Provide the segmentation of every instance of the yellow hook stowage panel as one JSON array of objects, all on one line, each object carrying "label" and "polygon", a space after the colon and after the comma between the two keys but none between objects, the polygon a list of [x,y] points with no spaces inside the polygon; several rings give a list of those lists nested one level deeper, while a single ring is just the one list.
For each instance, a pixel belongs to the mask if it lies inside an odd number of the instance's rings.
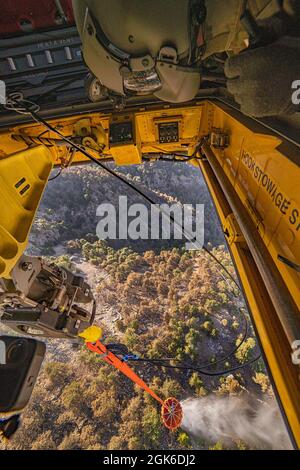
[{"label": "yellow hook stowage panel", "polygon": [[34,148],[19,152],[6,158],[0,160],[0,213],[1,217],[0,228],[0,276],[6,278],[10,278],[10,272],[23,252],[27,244],[30,229],[37,209],[49,176],[53,166],[53,159],[51,151],[42,145]]}]

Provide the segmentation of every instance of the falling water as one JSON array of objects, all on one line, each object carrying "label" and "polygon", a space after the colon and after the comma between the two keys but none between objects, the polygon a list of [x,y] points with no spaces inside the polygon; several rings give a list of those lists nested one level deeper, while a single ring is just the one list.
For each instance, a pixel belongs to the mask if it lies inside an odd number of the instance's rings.
[{"label": "falling water", "polygon": [[234,396],[218,397],[210,395],[206,397],[197,399],[190,398],[182,402],[184,416],[183,423],[183,427],[195,440],[200,438],[208,442],[213,444],[219,441],[230,446],[234,441],[241,440],[251,448],[260,449],[291,449],[292,447],[289,437],[282,418],[275,402],[263,402],[259,400],[247,399]]}]

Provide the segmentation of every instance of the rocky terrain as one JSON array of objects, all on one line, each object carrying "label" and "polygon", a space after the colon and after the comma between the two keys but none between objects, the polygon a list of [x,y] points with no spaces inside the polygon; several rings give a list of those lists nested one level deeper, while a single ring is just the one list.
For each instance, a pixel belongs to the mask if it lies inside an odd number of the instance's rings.
[{"label": "rocky terrain", "polygon": [[[60,177],[50,182],[47,187],[37,216],[31,234],[29,251],[33,254],[56,255],[62,254],[68,241],[84,237],[88,234],[95,240],[97,222],[96,211],[99,204],[109,203],[118,208],[119,196],[127,195],[129,205],[135,203],[142,203],[149,207],[149,203],[140,196],[120,182],[96,167],[89,165],[84,167],[75,167],[68,170]],[[190,165],[182,163],[161,163],[149,163],[142,166],[117,167],[116,170],[141,189],[158,204],[166,203],[170,204],[205,204],[205,241],[215,246],[225,242],[220,230],[220,226],[211,201],[203,180],[198,170]],[[147,241],[138,240],[134,242],[121,240],[111,244],[117,248],[124,246],[129,246],[137,251],[144,251],[150,248],[156,250],[169,246],[174,246],[174,241],[170,244],[163,240]]]}]

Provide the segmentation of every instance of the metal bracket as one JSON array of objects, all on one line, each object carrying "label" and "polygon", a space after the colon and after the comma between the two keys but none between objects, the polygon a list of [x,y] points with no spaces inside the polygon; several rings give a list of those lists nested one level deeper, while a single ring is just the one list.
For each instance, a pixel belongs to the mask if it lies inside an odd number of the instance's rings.
[{"label": "metal bracket", "polygon": [[210,145],[215,148],[218,149],[223,149],[227,148],[230,144],[229,137],[228,133],[219,128],[213,128],[210,135]]},{"label": "metal bracket", "polygon": [[232,245],[234,243],[241,243],[245,242],[244,236],[243,236],[235,217],[233,213],[232,213],[227,216],[227,217],[225,221],[224,228],[224,233],[228,242],[229,245]]},{"label": "metal bracket", "polygon": [[84,146],[97,151],[102,152],[107,145],[108,141],[107,135],[104,129],[101,124],[95,127],[91,126],[91,121],[88,119],[82,119],[75,123],[73,127],[74,129],[73,133],[74,137],[81,137],[81,144]]}]

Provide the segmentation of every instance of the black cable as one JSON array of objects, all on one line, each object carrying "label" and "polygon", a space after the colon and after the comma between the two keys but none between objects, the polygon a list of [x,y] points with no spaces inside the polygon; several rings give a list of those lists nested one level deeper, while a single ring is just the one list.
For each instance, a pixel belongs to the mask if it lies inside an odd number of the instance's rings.
[{"label": "black cable", "polygon": [[178,154],[168,152],[164,153],[165,152],[158,153],[154,153],[148,152],[147,154],[143,154],[142,156],[143,160],[150,162],[151,162],[151,160],[167,162],[176,163],[188,162],[194,158],[196,157],[192,156],[189,156]]},{"label": "black cable", "polygon": [[196,366],[192,365],[183,364],[182,366],[173,366],[164,363],[167,361],[176,361],[176,358],[165,358],[153,359],[141,358],[140,361],[150,363],[159,367],[176,368],[181,369],[192,370],[200,372],[205,375],[222,375],[228,372],[229,373],[235,370],[237,370],[259,359],[262,356],[260,355],[252,361],[242,365],[235,368],[227,369],[224,371],[220,371],[213,373],[203,370],[203,368],[210,367],[214,366],[231,358],[240,348],[245,341],[248,335],[248,331],[249,325],[245,313],[243,313],[245,322],[245,330],[242,338],[239,344],[229,353],[216,361],[202,364]]},{"label": "black cable", "polygon": [[198,367],[203,368],[216,365],[229,359],[238,351],[245,342],[248,335],[249,324],[245,313],[243,313],[245,324],[245,330],[242,338],[240,342],[231,352],[226,354],[224,357],[220,358],[212,363],[206,363],[198,365]]},{"label": "black cable", "polygon": [[[57,135],[71,146],[81,153],[100,167],[107,172],[122,182],[148,201],[152,205],[157,206],[156,202],[148,196],[141,190],[126,179],[102,163],[95,157],[88,152],[82,147],[66,137],[41,117],[34,111],[33,111],[23,103],[23,107],[27,109],[27,111],[37,123],[42,124],[50,131]],[[158,210],[170,220],[175,225],[179,226],[184,236],[188,241],[196,246],[192,235],[177,222],[171,214],[165,214],[163,210],[159,206]],[[240,292],[240,288],[237,282],[226,267],[218,260],[206,246],[202,246],[203,250],[210,256],[211,256],[218,265],[225,271],[227,275],[232,281]],[[197,154],[195,150],[194,155]],[[14,102],[18,105],[17,101]],[[15,111],[18,112],[17,108]]]},{"label": "black cable", "polygon": [[[245,324],[245,330],[242,338],[238,345],[234,349],[224,356],[220,358],[212,363],[211,362],[202,364],[196,366],[192,365],[183,364],[179,366],[171,366],[165,362],[176,361],[176,358],[162,358],[154,359],[142,358],[128,359],[127,362],[134,361],[144,362],[149,363],[155,366],[180,369],[193,370],[200,372],[200,370],[202,374],[211,375],[212,373],[208,371],[204,371],[203,368],[212,367],[229,359],[237,352],[245,341],[248,335],[248,329],[249,327],[246,315],[243,311],[243,313]],[[116,346],[116,350],[110,349],[110,345],[105,346],[117,355],[119,353],[124,356],[122,348],[126,346],[117,344],[111,346]],[[245,366],[252,362],[237,366],[237,368],[229,369],[212,374],[214,375],[222,375],[228,372],[236,370]],[[261,357],[260,354],[253,362]],[[126,355],[130,354],[128,350],[126,350]],[[241,311],[241,307],[239,310]]]},{"label": "black cable", "polygon": [[[248,335],[249,326],[247,318],[245,313],[243,313],[245,324],[245,328],[244,333],[238,345],[228,353],[224,356],[213,362],[214,363],[208,362],[200,364],[197,365],[197,368],[202,368],[211,367],[230,359],[241,347],[245,342]],[[176,361],[176,360],[177,359],[168,357],[169,358],[148,359],[154,362]]]},{"label": "black cable", "polygon": [[[184,364],[177,366],[172,366],[165,362],[176,361],[176,358],[160,358],[156,359],[140,358],[139,357],[126,360],[126,362],[136,361],[148,363],[153,365],[153,366],[170,368],[188,370],[193,370],[198,372],[204,375],[210,375],[214,376],[223,375],[245,367],[253,362],[260,359],[261,355],[245,364],[221,371],[215,372],[211,372],[202,369],[208,367],[212,367],[231,358],[240,348],[245,341],[248,335],[248,329],[249,327],[246,315],[243,311],[243,313],[245,324],[245,330],[242,338],[238,345],[229,353],[222,357],[212,363],[211,362],[202,364],[196,366],[188,364]],[[117,355],[119,353],[124,356],[130,354],[126,347],[126,354],[124,352],[120,347],[124,348],[124,345],[116,345],[112,345],[112,346],[116,346],[115,351],[110,348],[111,345],[105,346]]]},{"label": "black cable", "polygon": [[[111,168],[107,167],[96,158],[79,145],[75,143],[71,140],[65,136],[46,121],[25,105],[24,106],[28,112],[37,123],[42,124],[51,132],[55,133],[57,135],[71,146],[84,155],[107,172],[122,182],[136,192],[145,199],[152,205],[158,206],[157,205],[153,199],[148,196],[141,190],[137,187],[131,183],[125,178],[120,175],[113,170]],[[225,271],[227,275],[232,281],[240,292],[240,287],[234,278],[229,271],[205,245],[203,245],[202,249]],[[182,232],[185,237],[190,243],[194,243],[192,235],[177,222],[171,214],[165,214],[163,210],[159,206],[158,210],[170,220],[175,225],[179,226]],[[192,156],[191,155],[192,159],[196,154],[197,148]]]},{"label": "black cable", "polygon": [[[230,278],[237,288],[240,293],[241,290],[239,285],[237,282],[228,270],[221,261],[219,261],[217,257],[213,254],[211,250],[209,250],[204,244],[202,248],[202,249],[224,270],[228,276]],[[232,292],[235,297],[237,297],[237,296],[233,290]],[[222,275],[223,279],[225,278]],[[220,273],[219,273],[220,275],[222,274]]]},{"label": "black cable", "polygon": [[168,151],[166,151],[155,145],[151,145],[150,144],[151,148],[155,149],[160,153],[148,152],[147,155],[158,156],[156,155],[164,156],[168,156],[177,157],[182,159],[184,160],[177,160],[173,159],[173,160],[178,161],[189,161],[195,158],[197,159],[196,155],[198,148],[194,151],[192,155],[186,155],[186,153],[176,153]]},{"label": "black cable", "polygon": [[[122,182],[144,198],[152,205],[157,206],[154,200],[148,196],[141,190],[113,170],[107,167],[96,158],[79,145],[75,143],[61,133],[50,124],[25,105],[28,112],[37,123],[42,124],[51,132],[53,132],[66,142],[74,149],[80,152],[104,170]],[[190,365],[176,366],[167,365],[162,363],[162,359],[158,361],[144,359],[142,361],[155,363],[157,365],[163,367],[179,369],[192,370],[208,375],[222,375],[222,374],[237,370],[259,359],[259,357],[248,363],[225,371],[217,372],[209,372]],[[227,275],[234,283],[240,292],[240,287],[234,278],[228,270],[206,246],[203,246],[202,249],[225,271]],[[248,331],[248,323],[246,320],[246,329],[242,340],[237,347],[226,356],[213,363],[202,365],[202,367],[208,367],[224,361],[233,355],[241,346],[245,341]],[[177,222],[171,214],[165,214],[161,208],[158,208],[161,213],[166,216],[175,225],[179,225],[183,235],[190,243],[194,243],[192,235]],[[49,181],[56,179],[61,174],[61,170],[55,177],[50,179]],[[197,152],[197,148],[193,155],[187,158],[194,159]],[[173,155],[184,159],[184,155],[175,154]],[[235,296],[237,295],[232,291]]]},{"label": "black cable", "polygon": [[[50,131],[55,133],[72,147],[76,149],[107,172],[121,181],[148,201],[151,205],[155,205],[157,207],[155,201],[134,185],[113,170],[107,167],[83,148],[66,137],[62,134],[50,124],[31,110],[28,111],[36,122],[41,123]],[[201,247],[226,273],[240,291],[240,287],[234,278],[228,270],[206,246]],[[191,243],[193,243],[193,236],[177,222],[171,214],[165,214],[163,210],[158,206],[159,211],[169,219],[172,221],[173,225],[178,225],[186,239]],[[217,363],[223,362],[234,354],[245,341],[247,334],[245,334],[241,342],[229,355],[217,361]],[[196,149],[192,157],[196,155],[198,149]],[[248,332],[248,324],[246,321],[246,329]],[[235,291],[231,292],[236,296]],[[224,278],[220,272],[220,275]],[[55,178],[59,176],[58,174]]]},{"label": "black cable", "polygon": [[[155,205],[157,208],[157,205],[153,199],[148,196],[142,191],[137,187],[121,176],[113,170],[107,167],[103,164],[96,158],[79,145],[73,142],[62,134],[50,124],[31,110],[25,105],[23,106],[28,109],[28,112],[37,123],[42,123],[49,131],[53,132],[75,149],[80,152],[107,172],[121,181],[148,201],[151,205]],[[240,292],[240,287],[234,278],[228,270],[207,247],[203,244],[202,249],[226,272],[227,276],[232,280]],[[190,243],[194,243],[193,238],[191,234],[185,235],[189,232],[180,225],[171,214],[165,214],[163,210],[159,206],[158,210],[170,220],[175,225],[179,226],[182,232],[185,237]],[[190,158],[194,158],[197,150],[196,150]]]},{"label": "black cable", "polygon": [[163,367],[171,369],[177,369],[181,370],[194,371],[207,376],[218,376],[222,375],[229,374],[237,370],[239,370],[257,361],[261,358],[261,354],[253,359],[249,360],[248,362],[225,370],[214,372],[207,371],[199,368],[192,365],[185,364],[181,365],[172,365],[161,362],[155,360],[140,358],[134,359],[130,359],[126,362],[142,362],[151,364],[156,367]]},{"label": "black cable", "polygon": [[51,181],[53,181],[59,177],[62,173],[63,169],[61,167],[57,174],[53,177],[48,179],[49,183]]},{"label": "black cable", "polygon": [[[73,148],[80,152],[104,170],[125,184],[145,199],[152,205],[157,206],[154,200],[148,196],[141,190],[113,170],[102,163],[95,157],[85,150],[86,149],[77,144],[64,135],[41,117],[34,111],[26,105],[24,101],[23,102],[22,114],[25,108],[27,111],[37,123],[42,124],[51,132],[53,132],[66,142]],[[205,245],[201,248],[217,263],[232,281],[240,292],[240,287],[235,279],[229,271]],[[163,210],[158,206],[158,210],[165,216],[175,225],[178,225],[184,236],[190,243],[194,243],[193,236],[177,222],[171,214],[165,214]],[[13,102],[18,105],[18,101],[11,98],[11,110],[13,110]],[[198,149],[196,148],[191,158],[195,158]],[[17,107],[14,111],[20,112]],[[223,277],[221,273],[219,274]]]}]

